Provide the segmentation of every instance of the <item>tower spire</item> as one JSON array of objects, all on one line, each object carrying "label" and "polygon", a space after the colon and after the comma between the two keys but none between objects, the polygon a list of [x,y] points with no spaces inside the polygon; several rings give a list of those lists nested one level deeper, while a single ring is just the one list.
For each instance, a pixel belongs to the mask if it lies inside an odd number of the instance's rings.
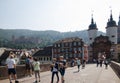
[{"label": "tower spire", "polygon": [[119,17],[118,26],[120,26],[120,14],[119,12]]},{"label": "tower spire", "polygon": [[119,21],[120,19],[120,12],[119,14]]},{"label": "tower spire", "polygon": [[91,20],[91,24],[94,24],[93,15],[93,11],[92,9]]},{"label": "tower spire", "polygon": [[114,20],[113,19],[112,13],[112,9],[110,5],[110,21]]}]

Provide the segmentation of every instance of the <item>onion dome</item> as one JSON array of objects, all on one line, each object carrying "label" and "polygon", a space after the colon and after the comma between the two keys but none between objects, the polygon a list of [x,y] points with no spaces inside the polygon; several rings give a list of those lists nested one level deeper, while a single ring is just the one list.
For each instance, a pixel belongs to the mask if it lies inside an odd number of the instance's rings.
[{"label": "onion dome", "polygon": [[120,15],[119,17],[118,26],[120,26]]},{"label": "onion dome", "polygon": [[112,14],[111,12],[110,18],[107,23],[107,27],[105,28],[112,27],[116,27],[117,26],[115,21],[113,19]]},{"label": "onion dome", "polygon": [[91,20],[91,24],[89,25],[89,29],[87,30],[91,30],[94,29],[98,30],[97,27],[96,22],[95,24],[92,16]]}]

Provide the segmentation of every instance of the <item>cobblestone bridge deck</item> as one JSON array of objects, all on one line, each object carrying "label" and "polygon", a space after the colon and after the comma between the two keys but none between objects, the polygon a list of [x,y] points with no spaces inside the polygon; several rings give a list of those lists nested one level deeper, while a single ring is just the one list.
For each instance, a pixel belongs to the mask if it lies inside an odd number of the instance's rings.
[{"label": "cobblestone bridge deck", "polygon": [[[77,72],[77,67],[75,66],[76,67],[67,68],[66,70],[65,79],[65,83],[120,83],[120,79],[118,77],[109,65],[108,69],[105,69],[104,65],[103,67],[96,67],[96,65],[94,64],[88,64],[85,69],[81,69],[80,72]],[[45,72],[42,72],[41,75],[41,82],[39,83],[50,83],[51,79],[51,72],[49,71]],[[35,79],[34,80],[34,75],[31,77],[27,77],[19,79],[17,79],[21,82],[19,83],[34,83]],[[0,83],[9,83],[9,80],[7,79],[5,80],[0,80]],[[56,77],[55,75],[55,80],[54,80],[55,82],[53,83],[56,83]],[[61,83],[61,82],[62,81],[58,82]]]}]

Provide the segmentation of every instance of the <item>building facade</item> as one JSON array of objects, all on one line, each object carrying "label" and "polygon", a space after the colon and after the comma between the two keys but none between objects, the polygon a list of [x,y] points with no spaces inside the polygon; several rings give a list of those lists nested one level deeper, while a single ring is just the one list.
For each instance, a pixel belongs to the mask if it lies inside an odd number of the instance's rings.
[{"label": "building facade", "polygon": [[100,35],[101,36],[96,37],[93,43],[92,43],[93,57],[94,59],[98,59],[98,56],[102,57],[103,56],[98,54],[103,54],[104,53],[107,59],[112,57],[110,57],[110,53],[111,45],[112,45],[110,39],[109,41],[109,37],[108,36],[104,36]]},{"label": "building facade", "polygon": [[41,64],[51,63],[52,61],[52,46],[48,46],[44,48],[39,50],[34,54],[33,53],[33,57],[39,58],[37,59],[39,60]]},{"label": "building facade", "polygon": [[91,24],[89,26],[88,31],[89,41],[89,45],[91,45],[96,37],[97,37],[97,29],[98,31],[96,23],[94,23],[94,20],[92,16],[91,20]]},{"label": "building facade", "polygon": [[114,22],[113,17],[111,13],[110,18],[107,23],[106,32],[106,36],[108,36],[110,41],[113,43],[111,44],[117,44],[118,40],[117,42],[118,36],[118,32],[117,34],[118,30],[118,25],[117,27],[115,20]]},{"label": "building facade", "polygon": [[120,17],[119,15],[118,27],[118,32],[117,30],[118,36],[118,44],[120,44]]},{"label": "building facade", "polygon": [[[94,25],[97,25],[92,22],[91,23],[89,26],[88,30],[89,40],[89,56],[91,60],[96,59],[97,59],[99,53],[100,54],[104,52],[105,53],[107,58],[111,58],[111,55],[113,55],[112,57],[113,59],[117,59],[118,55],[118,51],[117,46],[120,41],[120,16],[119,18],[118,27],[115,21],[113,19],[112,12],[111,12],[110,16],[110,20],[109,18],[107,23],[106,30],[106,36],[103,36],[101,35],[97,37],[96,32],[97,34],[97,27]],[[95,31],[93,33],[89,31],[93,29],[94,28]],[[90,27],[91,25],[92,27]],[[93,41],[92,39],[93,37]]]},{"label": "building facade", "polygon": [[59,58],[57,57],[61,56],[65,56],[63,57],[67,60],[70,60],[74,58],[82,58],[83,54],[83,48],[84,42],[82,41],[83,40],[77,37],[71,37],[73,38],[68,38],[62,39],[58,41],[53,44],[53,57]]}]

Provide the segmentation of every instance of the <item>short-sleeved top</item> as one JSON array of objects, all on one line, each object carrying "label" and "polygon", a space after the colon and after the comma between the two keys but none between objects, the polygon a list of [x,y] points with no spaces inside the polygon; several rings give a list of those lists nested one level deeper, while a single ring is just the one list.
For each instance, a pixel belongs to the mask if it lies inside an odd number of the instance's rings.
[{"label": "short-sleeved top", "polygon": [[[66,61],[64,60],[59,62],[59,63],[63,64],[63,66],[67,65],[66,64]],[[61,67],[60,66],[60,70],[65,70],[65,67]]]},{"label": "short-sleeved top", "polygon": [[8,67],[8,69],[14,68],[15,63],[16,64],[14,59],[7,59],[6,63]]},{"label": "short-sleeved top", "polygon": [[54,64],[54,65],[52,69],[52,72],[58,72],[58,64],[60,63],[56,62],[52,64]]},{"label": "short-sleeved top", "polygon": [[33,61],[33,67],[35,71],[38,70],[40,70],[40,62],[39,61],[35,61],[34,63]]},{"label": "short-sleeved top", "polygon": [[77,62],[77,65],[80,65],[80,60],[75,61]]}]

